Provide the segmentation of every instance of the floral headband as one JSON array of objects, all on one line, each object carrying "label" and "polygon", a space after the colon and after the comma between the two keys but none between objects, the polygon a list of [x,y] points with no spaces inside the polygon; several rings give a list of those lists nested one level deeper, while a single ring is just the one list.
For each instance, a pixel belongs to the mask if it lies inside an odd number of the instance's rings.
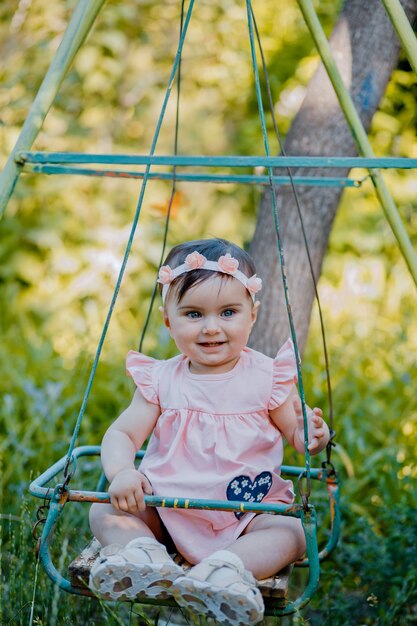
[{"label": "floral headband", "polygon": [[248,278],[245,274],[238,269],[239,261],[232,257],[230,253],[220,257],[217,261],[211,261],[195,250],[187,256],[184,263],[173,269],[168,265],[162,266],[159,271],[158,282],[162,284],[162,301],[165,302],[166,297],[169,287],[173,280],[184,273],[194,270],[199,269],[209,270],[214,272],[218,272],[232,276],[241,282],[250,294],[253,301],[255,301],[255,294],[262,289],[262,280],[255,275]]}]

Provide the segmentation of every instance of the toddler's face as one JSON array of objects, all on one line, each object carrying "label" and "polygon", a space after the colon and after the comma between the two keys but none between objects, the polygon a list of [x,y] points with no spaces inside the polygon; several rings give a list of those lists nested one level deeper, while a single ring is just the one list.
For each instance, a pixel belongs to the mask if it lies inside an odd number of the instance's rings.
[{"label": "toddler's face", "polygon": [[185,293],[181,301],[177,304],[175,288],[169,292],[164,309],[164,321],[179,350],[190,358],[190,371],[201,374],[227,372],[233,368],[238,361],[241,350],[246,346],[252,327],[256,320],[259,303],[254,304],[246,288],[237,279],[227,279],[213,272],[213,277],[195,285]]}]

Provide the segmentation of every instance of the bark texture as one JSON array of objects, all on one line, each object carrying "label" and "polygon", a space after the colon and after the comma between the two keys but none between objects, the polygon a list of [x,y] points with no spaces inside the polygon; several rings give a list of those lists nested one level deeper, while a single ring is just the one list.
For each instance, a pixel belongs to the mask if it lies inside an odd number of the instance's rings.
[{"label": "bark texture", "polygon": [[[399,40],[380,0],[347,0],[329,40],[333,54],[344,81],[350,92],[365,129],[369,130],[372,118],[385,91],[391,75],[397,64],[400,52]],[[324,68],[321,64],[309,84],[305,99],[286,138],[284,147],[286,155],[331,156],[357,156],[356,146]],[[270,190],[261,199],[256,227],[250,250],[264,283],[259,316],[251,338],[251,346],[271,356],[289,335],[289,327],[284,299],[271,206]],[[290,188],[276,187],[276,193],[281,237],[283,242],[291,305],[300,352],[306,343],[314,294],[314,287],[305,250],[294,198]],[[298,187],[298,192],[316,280],[318,280],[331,229],[342,192],[340,188]],[[348,170],[293,168],[293,175],[347,176]],[[413,22],[417,15],[417,0],[401,0],[409,20]]]}]

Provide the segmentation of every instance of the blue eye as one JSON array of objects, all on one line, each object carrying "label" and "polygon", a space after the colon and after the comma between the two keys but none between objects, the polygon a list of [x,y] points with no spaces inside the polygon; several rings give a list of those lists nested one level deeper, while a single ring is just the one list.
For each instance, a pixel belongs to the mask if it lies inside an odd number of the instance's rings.
[{"label": "blue eye", "polygon": [[235,311],[231,309],[225,309],[227,310],[223,311],[223,316],[226,317],[232,317],[234,315]]},{"label": "blue eye", "polygon": [[202,316],[201,315],[198,311],[190,311],[186,313],[186,316],[191,319],[197,319]]}]

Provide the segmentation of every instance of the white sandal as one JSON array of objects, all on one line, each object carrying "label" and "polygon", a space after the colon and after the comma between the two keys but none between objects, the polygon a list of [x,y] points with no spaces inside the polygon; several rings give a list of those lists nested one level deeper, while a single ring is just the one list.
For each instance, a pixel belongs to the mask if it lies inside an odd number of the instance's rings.
[{"label": "white sandal", "polygon": [[114,544],[102,548],[100,555],[91,568],[89,584],[90,588],[104,598],[114,600],[133,600],[142,597],[148,597],[156,599],[165,599],[171,596],[170,589],[173,582],[177,577],[183,574],[182,568],[175,563],[168,554],[166,548],[155,539],[148,537],[141,537],[131,541],[125,547]]},{"label": "white sandal", "polygon": [[263,619],[264,611],[264,602],[253,575],[246,569],[238,556],[228,551],[221,550],[204,559],[186,574],[176,579],[172,586],[171,591],[178,604],[198,614],[213,618],[223,625],[230,626],[248,626],[256,624]]}]

